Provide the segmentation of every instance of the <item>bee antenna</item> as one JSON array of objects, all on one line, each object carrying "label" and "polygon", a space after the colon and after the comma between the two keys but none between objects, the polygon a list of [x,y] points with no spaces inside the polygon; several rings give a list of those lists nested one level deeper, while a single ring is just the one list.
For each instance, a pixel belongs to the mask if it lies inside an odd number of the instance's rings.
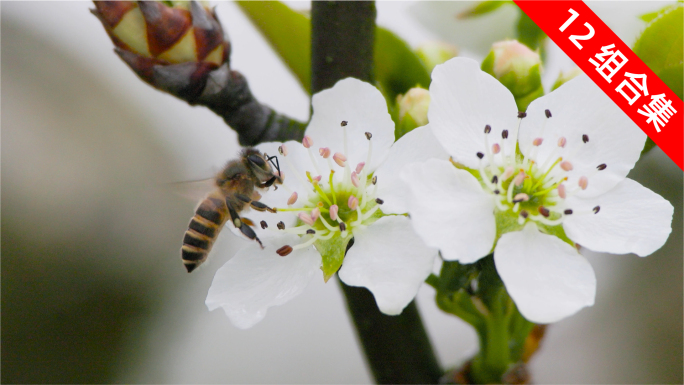
[{"label": "bee antenna", "polygon": [[[279,161],[277,157],[278,156],[268,156],[267,161],[270,161],[271,163],[276,169],[279,175],[280,175]],[[274,164],[273,159],[275,159],[275,163]]]}]

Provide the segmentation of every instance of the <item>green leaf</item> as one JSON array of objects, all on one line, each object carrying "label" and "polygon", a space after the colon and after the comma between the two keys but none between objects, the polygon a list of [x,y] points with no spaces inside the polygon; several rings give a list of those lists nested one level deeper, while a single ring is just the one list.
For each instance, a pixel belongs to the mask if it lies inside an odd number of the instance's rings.
[{"label": "green leaf", "polygon": [[497,9],[503,5],[507,3],[512,3],[512,1],[483,1],[478,3],[474,6],[460,13],[455,17],[458,19],[464,19],[484,15],[493,11]]},{"label": "green leaf", "polygon": [[293,73],[307,93],[311,93],[311,47],[311,30],[309,17],[293,10],[283,3],[276,1],[238,1],[237,3]]},{"label": "green leaf", "polygon": [[540,54],[543,60],[544,59],[545,53],[544,48],[542,43],[546,37],[546,35],[524,12],[520,11],[520,16],[516,24],[516,37],[518,41],[524,44],[533,50],[540,49]]},{"label": "green leaf", "polygon": [[341,266],[349,243],[353,236],[351,232],[347,232],[347,236],[343,238],[338,234],[327,240],[317,240],[314,244],[317,251],[319,251],[322,257],[322,264],[321,269],[324,274],[324,280],[327,282],[329,278],[333,276],[337,272]]},{"label": "green leaf", "polygon": [[650,22],[657,17],[660,12],[661,11],[654,11],[656,12],[652,12],[644,14],[638,17],[642,20],[647,23]]},{"label": "green leaf", "polygon": [[[273,1],[238,1],[238,4],[283,60],[297,78],[304,89],[310,94],[311,63],[310,58],[311,34],[310,19],[307,15],[294,11],[281,2]],[[416,86],[428,87],[430,82],[430,75],[421,61],[408,44],[387,29],[377,27],[375,41],[375,77],[379,87],[389,101],[393,102],[397,95],[405,92],[409,89]]]},{"label": "green leaf", "polygon": [[683,76],[684,70],[684,66],[680,63],[679,65],[673,66],[662,70],[657,73],[661,80],[667,84],[680,99],[684,99],[684,81]]},{"label": "green leaf", "polygon": [[682,68],[684,60],[684,6],[678,4],[663,9],[646,27],[644,31],[635,44],[633,50],[645,63],[652,70],[681,98],[684,86],[682,82]]},{"label": "green leaf", "polygon": [[375,78],[390,101],[395,101],[397,94],[402,94],[413,87],[419,86],[428,89],[430,82],[430,75],[416,53],[414,53],[408,44],[390,31],[381,27],[376,27],[374,60]]},{"label": "green leaf", "polygon": [[[681,3],[669,6],[658,12],[642,16],[651,20],[635,44],[633,50],[645,63],[680,99],[684,99],[684,82],[683,78],[684,66],[684,25],[683,21],[684,15],[684,8]],[[654,148],[655,144],[649,137],[642,151],[642,155]]]}]

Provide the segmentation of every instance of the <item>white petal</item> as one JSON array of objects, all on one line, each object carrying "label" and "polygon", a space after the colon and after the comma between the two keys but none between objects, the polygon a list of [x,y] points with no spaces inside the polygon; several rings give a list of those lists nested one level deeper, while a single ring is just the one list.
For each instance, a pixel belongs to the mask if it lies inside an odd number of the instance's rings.
[{"label": "white petal", "polygon": [[427,245],[440,249],[442,256],[445,260],[455,260],[465,263],[472,263],[490,253],[495,239],[496,229],[494,214],[494,200],[489,194],[485,193],[477,180],[470,173],[456,168],[448,161],[432,159],[425,162],[409,164],[402,173],[402,177],[410,190],[412,198],[409,202],[409,212],[414,228]]},{"label": "white petal", "polygon": [[347,78],[336,83],[334,87],[318,93],[312,97],[313,115],[305,133],[313,138],[316,150],[321,147],[329,147],[333,153],[339,152],[344,154],[344,137],[341,122],[347,120],[347,155],[348,163],[352,169],[360,162],[366,162],[369,144],[364,132],[370,132],[372,136],[372,158],[369,166],[372,171],[385,159],[394,140],[394,124],[388,112],[386,101],[380,92],[372,85],[353,78]]},{"label": "white petal", "polygon": [[285,257],[281,257],[274,251],[288,242],[291,245],[297,242],[298,236],[285,236],[278,239],[281,243],[271,242],[265,243],[263,251],[255,242],[241,250],[229,261],[217,271],[209,291],[206,301],[207,307],[212,310],[222,307],[233,324],[240,329],[250,328],[264,318],[269,307],[280,305],[299,295],[315,274],[320,271],[321,257],[312,247],[295,251]]},{"label": "white petal", "polygon": [[[529,156],[532,151],[532,142],[535,138],[544,137],[544,142],[537,148],[538,154],[534,159],[543,164],[557,145],[558,139],[562,136],[566,138],[567,143],[564,149],[555,153],[554,157],[561,156],[572,163],[574,169],[568,173],[568,185],[575,185],[581,176],[586,175],[589,179],[588,188],[580,192],[579,196],[586,197],[597,196],[609,190],[623,180],[639,158],[647,136],[607,95],[584,74],[568,82],[553,92],[532,102],[528,108],[527,117],[523,120],[520,130],[519,144],[522,153]],[[546,108],[553,114],[544,127]],[[608,166],[605,170],[596,173],[596,167],[604,163]],[[583,144],[582,137],[585,133],[590,141]]]},{"label": "white petal", "polygon": [[366,287],[373,293],[379,308],[383,313],[390,315],[400,314],[416,295],[420,286],[431,272],[434,260],[438,256],[438,251],[425,245],[413,229],[408,218],[404,216],[388,216],[381,218],[359,234],[355,232],[354,245],[349,249],[339,273],[340,279],[348,285]]},{"label": "white petal", "polygon": [[594,272],[588,261],[577,252],[575,248],[556,237],[539,232],[534,224],[529,224],[521,231],[506,233],[498,241],[494,254],[496,268],[505,285],[508,292],[525,318],[536,323],[550,323],[558,321],[577,312],[584,307],[593,305],[596,291],[596,280]]},{"label": "white petal", "polygon": [[410,199],[410,194],[400,176],[401,170],[409,163],[418,162],[433,158],[446,160],[449,156],[433,134],[431,128],[427,126],[419,127],[406,134],[391,147],[389,155],[386,160],[376,171],[374,175],[378,177],[377,196],[384,200],[382,212],[399,214],[408,212],[407,200]]},{"label": "white petal", "polygon": [[[563,227],[569,238],[583,246],[595,251],[606,252],[617,254],[634,253],[640,256],[647,256],[660,248],[669,237],[674,209],[670,203],[659,195],[630,179],[626,178],[614,188],[601,196],[595,198],[585,199],[574,197],[567,197],[567,206],[573,210],[573,214],[566,217]],[[601,208],[596,215],[592,209],[597,206]]]},{"label": "white petal", "polygon": [[[430,86],[431,103],[428,112],[428,119],[436,137],[454,159],[470,168],[477,169],[480,162],[476,154],[480,152],[485,153],[485,138],[484,129],[486,125],[491,125],[491,132],[488,137],[489,146],[502,141],[501,132],[506,129],[510,132],[510,138],[506,144],[512,143],[517,124],[517,109],[513,95],[497,80],[488,74],[481,71],[476,61],[464,58],[454,58],[441,65],[436,66],[432,74],[432,82]],[[513,152],[514,145],[503,145],[507,155]],[[482,161],[487,162],[486,158]]]}]

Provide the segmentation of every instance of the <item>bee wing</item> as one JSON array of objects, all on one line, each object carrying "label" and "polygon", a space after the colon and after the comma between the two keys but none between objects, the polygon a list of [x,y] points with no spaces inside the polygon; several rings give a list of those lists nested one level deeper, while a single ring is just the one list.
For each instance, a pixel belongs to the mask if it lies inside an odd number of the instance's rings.
[{"label": "bee wing", "polygon": [[217,189],[214,178],[210,178],[201,180],[180,182],[173,182],[168,184],[170,190],[176,194],[183,197],[197,202],[202,200],[211,192]]}]

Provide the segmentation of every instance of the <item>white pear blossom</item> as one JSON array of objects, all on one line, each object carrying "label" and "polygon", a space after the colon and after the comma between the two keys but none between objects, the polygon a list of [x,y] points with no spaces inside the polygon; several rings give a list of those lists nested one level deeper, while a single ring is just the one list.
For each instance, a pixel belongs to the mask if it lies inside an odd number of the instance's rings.
[{"label": "white pear blossom", "polygon": [[277,156],[284,183],[275,190],[265,193],[260,201],[278,210],[276,214],[265,212],[245,212],[245,216],[253,221],[264,248],[253,242],[239,252],[217,272],[205,302],[210,310],[222,307],[235,326],[248,329],[263,318],[268,308],[285,302],[300,294],[309,281],[322,270],[326,281],[339,269],[339,278],[350,286],[364,286],[372,292],[381,311],[390,315],[398,315],[417,293],[419,287],[431,271],[438,250],[425,245],[412,227],[406,213],[405,195],[399,173],[408,161],[424,160],[435,154],[447,155],[428,129],[415,130],[394,143],[395,126],[389,114],[384,97],[375,87],[350,77],[339,82],[332,88],[316,94],[312,99],[313,115],[302,142],[266,143],[256,147],[262,152]]},{"label": "white pear blossom", "polygon": [[481,71],[474,60],[457,58],[435,68],[430,88],[431,100],[428,116],[433,133],[451,157],[409,164],[401,174],[414,198],[407,200],[413,225],[428,246],[439,248],[443,259],[472,263],[492,252],[498,272],[521,313],[530,321],[541,323],[555,322],[593,304],[596,290],[596,279],[590,264],[573,246],[582,246],[595,251],[646,256],[662,246],[670,235],[673,207],[669,202],[626,176],[638,159],[647,136],[585,75],[575,78],[551,93],[532,102],[525,113],[518,113],[512,94],[494,78]]}]

